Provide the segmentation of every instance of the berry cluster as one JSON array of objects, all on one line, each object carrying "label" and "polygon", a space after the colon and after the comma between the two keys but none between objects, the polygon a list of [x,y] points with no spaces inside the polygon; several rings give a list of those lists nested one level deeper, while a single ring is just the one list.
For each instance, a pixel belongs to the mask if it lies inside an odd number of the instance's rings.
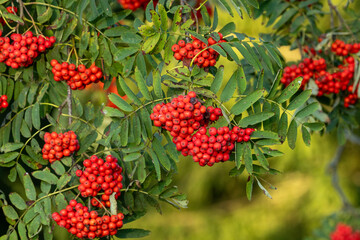
[{"label": "berry cluster", "polygon": [[47,49],[52,47],[56,41],[56,39],[54,36],[50,37],[45,37],[41,36],[37,37],[32,34],[31,30],[22,35],[17,33],[10,34],[10,37],[0,37],[0,62],[5,62],[6,65],[12,68],[16,69],[20,67],[26,67],[32,64],[35,58],[41,53],[45,52]]},{"label": "berry cluster", "polygon": [[[151,0],[118,0],[118,3],[125,9],[129,9],[133,11],[137,10],[139,8],[143,8],[145,9],[147,5],[150,1]],[[156,5],[156,2],[155,3]]]},{"label": "berry cluster", "polygon": [[9,104],[8,105],[7,99],[8,99],[6,95],[2,95],[0,98],[0,111],[3,109],[7,108]]},{"label": "berry cluster", "polygon": [[281,82],[286,86],[299,76],[303,77],[302,87],[304,90],[310,79],[313,79],[318,88],[317,96],[322,96],[328,94],[341,94],[343,97],[343,103],[346,108],[357,103],[358,98],[357,89],[353,92],[353,80],[355,68],[355,62],[354,57],[348,55],[351,54],[359,53],[360,44],[346,44],[340,40],[336,40],[331,46],[331,50],[335,55],[343,57],[343,63],[335,67],[331,67],[326,64],[326,60],[323,58],[319,58],[312,51],[312,58],[306,58],[297,65],[285,67],[283,76]]},{"label": "berry cluster", "polygon": [[207,134],[207,127],[209,123],[217,121],[222,114],[221,108],[206,107],[202,105],[196,97],[196,92],[190,92],[185,96],[181,95],[173,99],[170,103],[164,104],[165,103],[158,104],[154,107],[150,117],[153,121],[155,126],[161,127],[169,131],[173,138],[173,142],[178,150],[185,156],[192,155],[194,162],[198,162],[200,166],[213,166],[215,163],[229,161],[231,151],[234,149],[235,142],[246,142],[250,140],[250,136],[254,130],[250,128],[244,129],[235,126],[231,131],[228,127],[221,127],[217,129],[212,126],[209,130],[209,137]]},{"label": "berry cluster", "polygon": [[60,64],[57,60],[53,59],[50,63],[52,67],[52,71],[54,75],[54,80],[57,81],[65,80],[70,87],[74,90],[80,90],[84,89],[87,85],[98,82],[103,76],[102,70],[98,67],[93,64],[88,69],[82,64],[77,67],[75,64],[71,64],[64,62]]},{"label": "berry cluster", "polygon": [[347,56],[351,53],[355,54],[359,52],[360,48],[360,44],[359,43],[351,44],[344,44],[346,43],[342,41],[338,39],[334,41],[331,46],[331,51],[335,53],[338,56]]},{"label": "berry cluster", "polygon": [[71,131],[63,133],[59,133],[59,134],[55,132],[49,133],[50,132],[45,133],[44,138],[45,143],[42,150],[43,155],[43,159],[47,159],[51,163],[52,163],[58,160],[61,160],[62,157],[66,157],[69,156],[76,151],[78,151],[80,147],[77,139],[77,135],[72,131]]},{"label": "berry cluster", "polygon": [[353,231],[353,229],[349,226],[341,223],[339,224],[338,224],[335,231],[331,233],[330,238],[332,240],[360,240],[360,232],[356,231],[358,232]]},{"label": "berry cluster", "polygon": [[[251,134],[256,130],[250,128],[242,129],[236,126],[230,130],[228,127],[221,127],[217,129],[215,127],[211,127],[208,131],[205,127],[202,127],[192,136],[183,139],[179,137],[174,138],[173,141],[176,145],[177,150],[181,152],[185,157],[189,155],[193,157],[194,162],[198,162],[200,166],[206,166],[204,165],[213,166],[215,163],[228,161],[230,157],[230,154],[235,147],[235,142],[241,143],[242,142],[249,142]],[[209,131],[209,135],[207,134]]]},{"label": "berry cluster", "polygon": [[123,226],[124,215],[121,213],[114,215],[108,216],[110,215],[99,216],[98,212],[94,211],[89,211],[88,207],[86,207],[82,204],[73,199],[69,201],[69,206],[68,204],[66,208],[52,214],[52,217],[57,224],[61,227],[67,228],[68,232],[74,235],[79,238],[87,238],[91,239],[105,237],[111,235],[115,235],[119,229]]},{"label": "berry cluster", "polygon": [[[17,7],[12,7],[10,6],[6,8],[7,12],[11,14],[16,14],[18,11]],[[2,18],[0,18],[0,24],[4,25],[6,24],[4,19]]]},{"label": "berry cluster", "polygon": [[317,78],[319,74],[325,72],[327,65],[326,67],[326,62],[324,58],[321,58],[317,60],[308,58],[305,58],[304,60],[297,65],[293,65],[289,67],[289,66],[284,68],[284,73],[282,77],[281,81],[285,86],[289,85],[292,81],[298,77],[303,77],[302,86],[303,90],[311,78]]},{"label": "berry cluster", "polygon": [[97,199],[93,198],[90,203],[94,206],[101,207],[103,206],[110,207],[110,197],[114,192],[116,200],[120,195],[120,191],[123,186],[121,182],[123,178],[121,174],[122,168],[118,164],[116,158],[110,155],[106,156],[106,161],[97,157],[98,156],[93,155],[90,159],[86,159],[83,163],[85,170],[77,170],[76,174],[80,179],[80,184],[78,189],[81,193],[82,197],[94,197],[103,189],[104,193],[101,197],[101,204]]},{"label": "berry cluster", "polygon": [[179,40],[178,44],[174,44],[171,49],[174,53],[174,59],[182,61],[192,61],[200,67],[204,68],[215,65],[219,55],[216,51],[211,48],[207,48],[210,46],[218,43],[227,42],[223,39],[223,35],[219,32],[220,39],[218,42],[211,37],[208,38],[208,44],[204,43],[196,38],[192,36],[193,41],[188,43],[185,42],[185,40]]},{"label": "berry cluster", "polygon": [[201,104],[196,97],[196,92],[190,92],[185,96],[181,95],[176,98],[172,99],[170,103],[165,104],[165,103],[158,104],[153,107],[153,112],[150,116],[151,120],[153,120],[155,126],[161,127],[169,131],[172,136],[175,137],[179,136],[184,139],[192,134],[202,126],[206,126],[210,121],[213,122],[218,120],[221,115],[222,117],[222,112],[220,108],[213,108],[212,106],[206,107]]}]

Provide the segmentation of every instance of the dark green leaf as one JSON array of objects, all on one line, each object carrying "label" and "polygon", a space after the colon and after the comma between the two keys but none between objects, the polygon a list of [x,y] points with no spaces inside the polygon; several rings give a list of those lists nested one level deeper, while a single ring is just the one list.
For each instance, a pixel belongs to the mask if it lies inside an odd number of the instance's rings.
[{"label": "dark green leaf", "polygon": [[36,190],[31,178],[29,174],[27,173],[23,176],[25,192],[26,196],[29,200],[36,200]]},{"label": "dark green leaf", "polygon": [[293,81],[283,90],[281,94],[276,100],[280,104],[284,102],[293,96],[299,89],[301,85],[302,81],[302,77],[298,77]]},{"label": "dark green leaf", "polygon": [[20,210],[25,210],[27,207],[26,202],[24,200],[18,193],[14,192],[9,194],[9,198],[11,202],[14,206]]},{"label": "dark green leaf", "polygon": [[306,90],[302,92],[296,97],[292,100],[287,108],[287,110],[294,110],[302,106],[308,100],[311,95],[312,91],[310,90]]},{"label": "dark green leaf", "polygon": [[117,231],[116,237],[121,238],[140,238],[148,236],[150,233],[150,231],[142,229],[121,229]]},{"label": "dark green leaf", "polygon": [[293,119],[290,124],[287,135],[288,140],[288,144],[291,149],[294,149],[295,147],[297,136],[297,124],[295,120],[296,119]]},{"label": "dark green leaf", "polygon": [[269,164],[266,158],[260,148],[255,144],[254,146],[254,150],[256,157],[260,163],[262,167],[263,167],[267,170],[269,170]]},{"label": "dark green leaf", "polygon": [[213,82],[211,86],[210,90],[216,94],[220,89],[222,84],[224,72],[224,66],[220,66],[218,69]]},{"label": "dark green leaf", "polygon": [[310,104],[305,107],[296,114],[295,117],[299,119],[304,118],[312,114],[319,109],[320,105],[318,102],[314,102]]},{"label": "dark green leaf", "polygon": [[133,109],[131,105],[129,104],[119,96],[117,94],[111,93],[110,92],[109,97],[110,101],[112,102],[118,107],[122,110],[128,112],[134,111],[133,110]]},{"label": "dark green leaf", "polygon": [[264,92],[263,90],[257,90],[255,91],[239,101],[231,108],[231,112],[236,115],[238,115],[245,111],[246,110],[262,97]]},{"label": "dark green leaf", "polygon": [[246,117],[240,120],[238,124],[241,127],[246,127],[250,125],[254,125],[258,123],[262,122],[274,116],[276,114],[272,112],[259,112],[261,113],[256,113],[252,115]]},{"label": "dark green leaf", "polygon": [[251,177],[250,175],[246,185],[246,191],[247,197],[249,201],[252,199],[253,186],[254,180],[254,178],[251,174]]}]

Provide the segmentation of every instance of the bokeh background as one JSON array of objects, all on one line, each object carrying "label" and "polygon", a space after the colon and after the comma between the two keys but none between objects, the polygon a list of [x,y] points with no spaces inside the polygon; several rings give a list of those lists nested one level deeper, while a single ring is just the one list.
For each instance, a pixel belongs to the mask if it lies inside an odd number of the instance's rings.
[{"label": "bokeh background", "polygon": [[[267,198],[256,186],[252,201],[247,200],[245,190],[247,174],[232,179],[228,174],[233,164],[226,163],[212,167],[200,167],[189,158],[182,158],[179,163],[175,183],[183,193],[187,193],[189,201],[188,209],[177,210],[163,203],[163,215],[158,214],[155,210],[150,210],[146,216],[125,226],[129,228],[143,228],[151,231],[151,235],[142,239],[171,240],[291,240],[304,239],[311,236],[315,229],[321,228],[325,219],[329,216],[338,213],[342,206],[339,198],[331,184],[331,178],[326,172],[327,166],[333,157],[337,148],[336,136],[330,135],[313,135],[311,147],[306,147],[300,138],[296,148],[293,152],[285,144],[278,149],[286,153],[282,158],[273,158],[270,162],[271,167],[279,170],[283,173],[275,176],[265,176],[263,178],[278,189],[269,191],[273,199]],[[351,143],[347,143],[341,162],[338,168],[340,183],[354,207],[360,207],[360,147]],[[258,37],[260,33],[268,33],[272,31],[271,27],[267,28],[262,23],[262,19],[254,21],[246,17],[242,19],[238,16],[232,18],[219,8],[219,28],[230,21],[234,21],[237,26],[237,31],[253,37]],[[84,99],[91,99],[98,102],[106,102],[106,96],[100,90],[92,89],[85,94]],[[287,61],[295,61],[301,57],[297,51],[291,51],[284,46],[281,51]],[[3,192],[22,191],[21,185],[11,184],[6,179],[1,181]],[[325,16],[320,19],[320,27],[326,30],[329,26],[329,18]],[[356,221],[354,212],[346,212],[344,218],[350,221]],[[65,239],[63,230],[57,229],[55,233],[56,239]],[[228,69],[225,78],[229,78],[233,71],[230,63],[224,61]],[[354,9],[360,12],[360,0],[354,0]],[[7,169],[0,169],[0,173],[3,177],[8,175]],[[336,0],[335,3],[341,7],[346,1]],[[2,233],[7,228],[0,227]]]}]

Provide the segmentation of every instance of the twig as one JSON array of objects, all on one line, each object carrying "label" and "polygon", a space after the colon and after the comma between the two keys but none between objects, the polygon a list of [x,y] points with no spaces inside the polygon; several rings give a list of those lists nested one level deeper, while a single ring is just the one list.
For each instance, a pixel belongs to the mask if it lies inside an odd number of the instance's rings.
[{"label": "twig", "polygon": [[340,24],[340,28],[342,25],[345,26],[345,27],[351,34],[354,39],[356,39],[356,38],[352,31],[340,13],[337,7],[337,6],[334,5],[331,0],[328,0],[328,4],[331,10],[332,9],[333,9],[338,17],[339,20],[341,25]]},{"label": "twig", "polygon": [[[17,0],[19,4],[20,12],[19,18],[20,16],[21,20],[24,16],[24,12],[23,11],[24,6],[22,0]],[[18,32],[19,25],[20,27],[20,22],[18,22],[16,28]]]},{"label": "twig", "polygon": [[298,46],[300,53],[302,61],[304,58],[304,54],[302,46],[298,39],[296,39],[296,42]]},{"label": "twig", "polygon": [[347,134],[347,139],[351,142],[355,144],[360,145],[360,137],[350,132]]},{"label": "twig", "polygon": [[68,115],[70,116],[68,120],[70,126],[72,122],[72,91],[70,87],[71,86],[68,86],[67,91],[67,99],[68,111]]},{"label": "twig", "polygon": [[345,143],[344,145],[338,146],[336,153],[333,159],[329,164],[327,168],[327,172],[331,175],[331,178],[332,184],[335,190],[338,194],[342,202],[343,208],[344,209],[348,209],[352,208],[352,206],[342,189],[339,183],[339,180],[337,172],[337,168],[341,159],[343,153],[345,149]]},{"label": "twig", "polygon": [[334,29],[334,20],[333,9],[330,7],[332,3],[331,4],[331,0],[328,0],[328,2],[330,13],[330,19],[331,29]]}]

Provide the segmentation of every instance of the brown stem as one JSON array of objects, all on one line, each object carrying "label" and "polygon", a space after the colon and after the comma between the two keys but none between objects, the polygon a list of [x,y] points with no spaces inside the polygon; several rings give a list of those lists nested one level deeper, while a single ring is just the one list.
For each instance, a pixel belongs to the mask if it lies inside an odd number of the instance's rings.
[{"label": "brown stem", "polygon": [[353,39],[357,39],[356,38],[352,31],[340,13],[337,7],[337,6],[334,5],[331,0],[328,0],[328,3],[330,10],[333,9],[338,17],[339,20],[341,25],[340,24],[340,28],[342,25],[345,26],[345,27],[351,34],[353,38]]},{"label": "brown stem", "polygon": [[343,153],[345,149],[345,144],[338,147],[334,157],[332,161],[329,164],[327,168],[328,173],[332,176],[331,177],[332,184],[335,190],[338,194],[342,202],[343,208],[343,209],[347,209],[352,208],[352,206],[350,202],[343,191],[343,190],[340,185],[339,180],[338,174],[337,172],[337,168],[341,159]]},{"label": "brown stem", "polygon": [[[22,0],[17,0],[19,4],[20,12],[19,18],[20,16],[21,20],[24,16],[24,10],[23,12],[24,6]],[[19,25],[20,27],[20,22],[18,22],[16,28],[18,32]]]}]

